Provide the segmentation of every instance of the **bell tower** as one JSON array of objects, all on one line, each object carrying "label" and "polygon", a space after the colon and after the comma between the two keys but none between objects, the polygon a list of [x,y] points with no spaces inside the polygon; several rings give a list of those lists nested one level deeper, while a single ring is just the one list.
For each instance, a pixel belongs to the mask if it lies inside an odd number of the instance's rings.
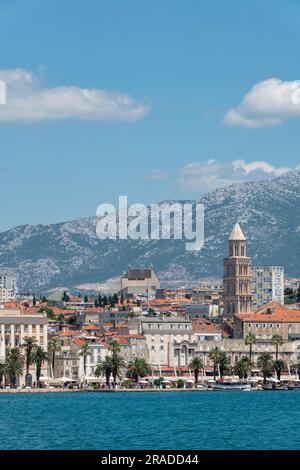
[{"label": "bell tower", "polygon": [[225,317],[231,316],[235,313],[251,313],[252,291],[252,271],[251,258],[247,256],[246,249],[246,239],[241,229],[240,225],[236,223],[229,238],[229,256],[224,261],[223,293],[224,315]]}]

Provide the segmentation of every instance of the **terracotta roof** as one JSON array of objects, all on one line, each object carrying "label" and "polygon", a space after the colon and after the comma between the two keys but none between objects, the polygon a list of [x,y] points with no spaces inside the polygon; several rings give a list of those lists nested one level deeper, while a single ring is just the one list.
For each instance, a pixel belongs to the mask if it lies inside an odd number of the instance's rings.
[{"label": "terracotta roof", "polygon": [[59,335],[57,336],[62,337],[69,337],[76,336],[80,333],[77,331],[77,332],[69,330],[66,330],[57,334]]},{"label": "terracotta roof", "polygon": [[244,321],[261,323],[272,322],[287,322],[294,323],[292,322],[300,323],[300,312],[296,310],[291,310],[287,308],[278,302],[272,301],[254,312],[249,314],[235,314],[234,317]]},{"label": "terracotta roof", "polygon": [[81,347],[85,344],[85,340],[81,338],[77,338],[72,341],[78,346]]},{"label": "terracotta roof", "polygon": [[84,325],[83,330],[90,331],[94,331],[96,330],[97,331],[102,329],[96,325],[91,325],[93,324],[85,326]]},{"label": "terracotta roof", "polygon": [[192,328],[194,333],[220,333],[220,332],[216,327],[215,325],[209,322],[197,319],[192,321]]},{"label": "terracotta roof", "polygon": [[119,341],[117,342],[121,345],[127,345],[129,346],[130,344],[126,337],[124,336],[116,336],[115,335],[114,340]]}]

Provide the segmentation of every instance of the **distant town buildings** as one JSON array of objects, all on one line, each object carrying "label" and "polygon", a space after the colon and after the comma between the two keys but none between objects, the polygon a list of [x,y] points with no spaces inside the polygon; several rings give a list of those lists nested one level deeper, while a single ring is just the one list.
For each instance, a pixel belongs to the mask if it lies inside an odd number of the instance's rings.
[{"label": "distant town buildings", "polygon": [[253,267],[252,290],[252,308],[254,309],[259,308],[264,305],[272,301],[275,301],[284,304],[284,268],[275,266],[267,266],[263,267]]},{"label": "distant town buildings", "polygon": [[247,314],[234,314],[234,338],[240,339],[245,337],[248,333],[253,333],[258,341],[263,342],[270,342],[274,334],[275,335],[280,335],[283,341],[291,341],[300,340],[300,310],[291,310],[274,301],[257,310],[253,313]]},{"label": "distant town buildings", "polygon": [[7,270],[0,268],[0,303],[10,302],[15,300],[17,296],[17,278],[15,274],[14,274],[9,270]]},{"label": "distant town buildings", "polygon": [[[46,353],[48,349],[48,334],[47,330],[48,320],[46,314],[40,313],[36,313],[24,312],[20,309],[14,309],[0,309],[0,363],[4,364],[6,360],[7,352],[13,348],[19,348],[24,342],[25,338],[31,337],[35,341],[37,345],[41,346]],[[30,368],[31,379],[32,383],[35,381],[35,370],[34,366]],[[21,384],[25,384],[25,373],[20,379]],[[47,374],[47,364],[44,364],[43,371],[46,376]]]},{"label": "distant town buildings", "polygon": [[231,316],[235,313],[247,313],[251,312],[252,292],[252,273],[251,258],[247,256],[246,249],[246,239],[238,223],[234,227],[229,239],[229,256],[224,261],[224,277],[223,281],[224,285],[223,301],[224,305],[224,316]]},{"label": "distant town buildings", "polygon": [[151,268],[129,268],[127,272],[122,276],[121,281],[121,292],[125,298],[142,296],[141,297],[151,298],[155,297],[157,288],[160,290],[161,284],[154,270],[150,267]]}]

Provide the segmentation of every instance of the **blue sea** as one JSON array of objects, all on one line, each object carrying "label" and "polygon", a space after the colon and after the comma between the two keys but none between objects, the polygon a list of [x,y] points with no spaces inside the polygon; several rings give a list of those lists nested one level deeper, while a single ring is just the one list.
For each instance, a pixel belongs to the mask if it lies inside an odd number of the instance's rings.
[{"label": "blue sea", "polygon": [[0,395],[0,449],[92,449],[109,450],[140,449],[153,450],[236,449],[300,449],[300,391],[258,392],[230,392],[225,392],[123,393],[71,393]]}]

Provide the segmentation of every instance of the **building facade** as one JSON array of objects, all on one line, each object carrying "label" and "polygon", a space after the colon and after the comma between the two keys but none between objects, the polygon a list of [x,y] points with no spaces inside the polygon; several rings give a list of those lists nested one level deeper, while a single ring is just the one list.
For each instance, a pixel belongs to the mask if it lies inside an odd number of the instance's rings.
[{"label": "building facade", "polygon": [[284,268],[275,266],[268,266],[264,267],[253,267],[252,290],[252,308],[256,309],[272,301],[275,301],[284,304]]},{"label": "building facade", "polygon": [[17,278],[14,274],[9,272],[10,271],[2,270],[0,268],[0,303],[5,303],[10,302],[15,300],[17,295]]},{"label": "building facade", "polygon": [[[23,312],[19,309],[0,309],[0,363],[5,363],[9,349],[20,347],[26,338],[31,337],[36,341],[37,345],[41,346],[47,353],[48,347],[48,337],[47,330],[48,320],[46,314],[34,314]],[[29,372],[32,378],[33,383],[35,380],[35,367],[31,365]],[[24,373],[18,380],[19,385],[25,385],[25,368]],[[44,363],[42,370],[42,375],[47,375],[48,371],[48,366]]]},{"label": "building facade", "polygon": [[161,285],[159,280],[156,274],[152,268],[131,268],[121,277],[121,290],[122,294],[126,297],[133,297],[140,296],[151,297],[155,297],[156,291],[158,289],[160,289]]},{"label": "building facade", "polygon": [[224,272],[223,285],[224,285],[223,300],[224,308],[223,315],[229,317],[236,313],[251,313],[252,293],[252,271],[251,258],[247,256],[246,249],[246,239],[238,223],[234,227],[229,239],[229,255],[224,261]]},{"label": "building facade", "polygon": [[252,333],[255,335],[258,342],[264,342],[271,341],[273,335],[278,335],[282,336],[283,341],[293,341],[300,340],[300,310],[290,310],[278,303],[273,301],[255,312],[248,314],[234,314],[234,338],[239,339],[244,338],[248,333]]}]

